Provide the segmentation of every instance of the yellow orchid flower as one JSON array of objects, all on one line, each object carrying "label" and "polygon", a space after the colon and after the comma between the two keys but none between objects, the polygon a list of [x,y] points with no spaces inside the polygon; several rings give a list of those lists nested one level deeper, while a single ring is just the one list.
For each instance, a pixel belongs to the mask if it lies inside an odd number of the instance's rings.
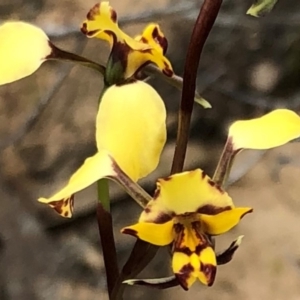
[{"label": "yellow orchid flower", "polygon": [[216,271],[217,259],[211,237],[225,233],[238,224],[241,218],[246,214],[252,212],[252,208],[247,207],[235,208],[229,195],[218,186],[202,170],[198,169],[197,170],[173,175],[167,178],[158,180],[157,187],[153,198],[144,209],[137,224],[122,229],[123,233],[132,235],[138,238],[155,245],[162,246],[172,244],[172,269],[178,281],[183,288],[187,290],[198,279],[206,285],[211,286],[214,282]]},{"label": "yellow orchid flower", "polygon": [[[124,186],[131,195],[138,197],[135,193],[139,193],[142,189],[135,185],[135,181],[146,176],[156,168],[162,150],[166,140],[166,112],[164,104],[161,98],[155,90],[149,85],[141,81],[134,81],[120,85],[113,85],[106,90],[101,100],[97,117],[96,126],[96,138],[98,151],[94,156],[87,158],[83,165],[73,174],[66,186],[49,198],[39,198],[40,202],[48,204],[58,212],[62,217],[72,217],[74,193],[84,189],[102,178],[109,178],[118,182]],[[140,191],[133,190],[134,187]]]},{"label": "yellow orchid flower", "polygon": [[[132,77],[140,68],[151,62],[157,65],[164,74],[168,76],[172,76],[173,72],[171,64],[168,59],[164,56],[167,46],[167,41],[162,32],[157,24],[151,24],[146,27],[142,35],[136,38],[132,38],[121,30],[118,25],[117,14],[115,10],[109,5],[109,2],[101,2],[93,7],[87,15],[87,19],[83,23],[81,29],[84,34],[90,38],[94,37],[108,41],[111,47],[110,61],[115,65],[122,69],[122,80]],[[114,76],[106,74],[107,77]]]},{"label": "yellow orchid flower", "polygon": [[193,171],[176,174],[167,178],[158,180],[157,187],[153,198],[149,201],[141,215],[137,224],[123,228],[123,233],[132,235],[142,240],[158,246],[172,245],[172,266],[175,276],[157,279],[130,279],[123,282],[132,285],[136,284],[162,288],[174,286],[179,283],[186,291],[198,279],[204,284],[209,286],[213,284],[216,272],[216,266],[227,263],[231,260],[234,253],[241,243],[242,235],[227,248],[222,254],[215,254],[213,241],[211,237],[225,233],[238,224],[241,218],[246,214],[253,211],[250,207],[235,208],[231,198],[223,189],[233,163],[233,158],[244,149],[269,149],[280,146],[300,136],[300,118],[295,112],[285,109],[277,109],[259,118],[234,122],[230,127],[227,142],[213,178],[212,180],[200,169]]}]

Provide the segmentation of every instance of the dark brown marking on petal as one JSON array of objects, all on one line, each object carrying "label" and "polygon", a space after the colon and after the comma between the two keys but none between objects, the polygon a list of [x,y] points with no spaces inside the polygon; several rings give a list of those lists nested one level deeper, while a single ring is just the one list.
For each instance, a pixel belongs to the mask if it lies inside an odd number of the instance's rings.
[{"label": "dark brown marking on petal", "polygon": [[173,70],[171,70],[166,62],[164,62],[164,67],[165,67],[162,71],[166,76],[171,77],[172,77],[174,73]]},{"label": "dark brown marking on petal", "polygon": [[158,217],[155,218],[155,223],[160,224],[161,224],[165,223],[169,221],[173,218],[173,214],[160,213],[158,216]]},{"label": "dark brown marking on petal", "polygon": [[182,232],[183,230],[184,232],[184,225],[180,223],[175,223],[173,227],[176,234],[178,234]]},{"label": "dark brown marking on petal", "polygon": [[172,252],[174,252],[182,248],[186,246],[181,244],[185,243],[184,242],[185,233],[184,230],[184,225],[180,223],[174,223],[173,228],[175,234],[175,238],[173,243]]},{"label": "dark brown marking on petal", "polygon": [[205,172],[203,170],[201,173],[202,180],[203,179],[207,176]]},{"label": "dark brown marking on petal", "polygon": [[200,271],[204,274],[207,280],[208,286],[212,286],[214,282],[216,274],[217,269],[216,266],[215,266],[211,264],[205,264],[201,263]]},{"label": "dark brown marking on petal", "polygon": [[92,36],[99,32],[99,30],[92,30],[94,31],[89,31],[85,34],[88,36]]},{"label": "dark brown marking on petal", "polygon": [[240,219],[242,219],[246,214],[254,212],[253,211],[253,209],[250,210],[246,212],[242,215],[241,215]]},{"label": "dark brown marking on petal", "polygon": [[191,256],[194,252],[189,248],[185,246],[184,247],[176,248],[175,252],[183,253],[187,255],[187,256]]},{"label": "dark brown marking on petal", "polygon": [[62,214],[63,209],[61,208],[63,207],[65,202],[63,198],[62,200],[54,201],[48,203],[58,214]]},{"label": "dark brown marking on petal", "polygon": [[156,200],[159,196],[161,191],[159,187],[157,187],[155,191],[153,196],[153,200]]},{"label": "dark brown marking on petal", "polygon": [[165,181],[169,181],[172,180],[173,176],[167,176],[169,177],[165,177],[161,180]]},{"label": "dark brown marking on petal", "polygon": [[213,187],[219,190],[219,192],[223,194],[224,192],[224,190],[215,182],[211,179],[208,179],[208,184],[209,184]]},{"label": "dark brown marking on petal", "polygon": [[122,230],[123,235],[124,234],[128,234],[131,235],[135,237],[138,237],[137,231],[129,228],[126,228]]},{"label": "dark brown marking on petal", "polygon": [[82,25],[81,30],[82,33],[86,35],[88,34],[87,25],[87,24],[85,21]]},{"label": "dark brown marking on petal", "polygon": [[179,273],[175,273],[175,275],[179,283],[182,287],[184,290],[188,290],[188,286],[187,282],[191,275],[191,274],[194,270],[193,266],[190,263],[185,265],[180,269]]},{"label": "dark brown marking on petal", "polygon": [[215,215],[228,210],[231,210],[232,208],[231,206],[219,207],[210,204],[206,204],[208,205],[200,206],[197,210],[197,212],[201,214],[214,215]]},{"label": "dark brown marking on petal", "polygon": [[117,21],[117,14],[115,10],[111,8],[110,11],[111,15],[111,19],[115,24]]},{"label": "dark brown marking on petal", "polygon": [[144,37],[141,37],[140,41],[143,43],[148,44],[148,40]]},{"label": "dark brown marking on petal", "polygon": [[159,34],[158,27],[156,26],[153,31],[152,34],[152,36],[156,43],[160,45],[163,50],[163,54],[165,54],[167,50],[168,46],[168,42],[166,38],[163,36]]},{"label": "dark brown marking on petal", "polygon": [[68,212],[66,211],[64,214],[65,218],[66,217],[68,216]]},{"label": "dark brown marking on petal", "polygon": [[151,212],[151,208],[150,207],[146,207],[144,210],[145,213],[150,213]]},{"label": "dark brown marking on petal", "polygon": [[92,21],[95,20],[95,16],[100,15],[100,3],[99,3],[95,5],[94,6],[88,13],[87,16],[86,16],[88,20]]}]

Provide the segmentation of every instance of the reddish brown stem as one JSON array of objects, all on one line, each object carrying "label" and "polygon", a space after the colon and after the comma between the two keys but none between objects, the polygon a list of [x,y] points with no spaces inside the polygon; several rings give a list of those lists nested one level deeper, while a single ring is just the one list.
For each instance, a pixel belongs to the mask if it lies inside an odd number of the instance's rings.
[{"label": "reddish brown stem", "polygon": [[171,172],[173,174],[182,171],[184,163],[189,135],[190,124],[194,101],[197,72],[202,51],[208,36],[212,28],[221,6],[223,0],[205,0],[201,8],[193,30],[187,53],[183,78],[183,83],[182,96],[179,113],[176,145]]},{"label": "reddish brown stem", "polygon": [[119,276],[119,273],[117,261],[117,257],[115,243],[114,239],[112,217],[110,212],[106,211],[100,202],[97,205],[97,217],[98,225],[100,236],[102,247],[104,261],[106,272],[107,286],[109,295],[111,300],[111,294],[114,286]]}]

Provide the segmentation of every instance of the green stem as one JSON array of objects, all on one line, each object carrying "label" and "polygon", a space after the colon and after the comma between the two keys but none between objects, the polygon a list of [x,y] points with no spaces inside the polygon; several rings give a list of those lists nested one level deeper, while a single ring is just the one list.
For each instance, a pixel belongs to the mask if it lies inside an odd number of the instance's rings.
[{"label": "green stem", "polygon": [[105,179],[102,179],[97,182],[98,196],[98,200],[102,205],[106,211],[110,212],[110,204],[109,191],[109,187],[108,180],[104,178]]}]

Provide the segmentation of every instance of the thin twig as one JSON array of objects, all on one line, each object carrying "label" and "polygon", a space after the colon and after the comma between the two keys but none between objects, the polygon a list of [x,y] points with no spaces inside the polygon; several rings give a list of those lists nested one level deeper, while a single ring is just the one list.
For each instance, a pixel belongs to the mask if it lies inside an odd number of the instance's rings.
[{"label": "thin twig", "polygon": [[202,51],[207,38],[211,30],[220,9],[223,0],[205,0],[202,6],[195,24],[188,49],[185,65],[183,79],[183,84],[182,97],[179,114],[178,121],[177,139],[171,172],[173,174],[182,171],[186,154],[187,144],[189,136],[189,132],[190,124],[194,101],[197,72]]}]

